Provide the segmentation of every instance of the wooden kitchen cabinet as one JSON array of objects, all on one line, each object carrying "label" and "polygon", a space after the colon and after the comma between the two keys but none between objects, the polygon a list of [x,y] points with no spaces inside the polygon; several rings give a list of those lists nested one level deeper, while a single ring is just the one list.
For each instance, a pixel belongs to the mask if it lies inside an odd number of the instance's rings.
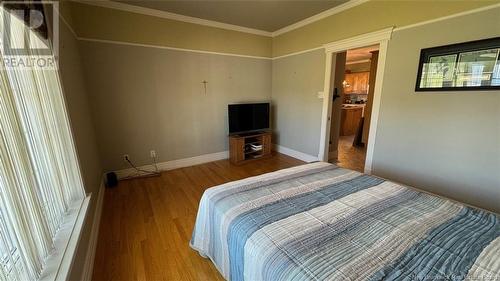
[{"label": "wooden kitchen cabinet", "polygon": [[343,108],[342,107],[341,116],[341,122],[340,135],[343,136],[347,136],[356,134],[356,132],[363,114],[363,109],[360,105],[359,107]]},{"label": "wooden kitchen cabinet", "polygon": [[345,81],[348,83],[345,83],[349,86],[344,87],[344,93],[347,94],[367,94],[368,92],[369,74],[369,72],[358,72],[356,73],[349,73],[345,74]]}]

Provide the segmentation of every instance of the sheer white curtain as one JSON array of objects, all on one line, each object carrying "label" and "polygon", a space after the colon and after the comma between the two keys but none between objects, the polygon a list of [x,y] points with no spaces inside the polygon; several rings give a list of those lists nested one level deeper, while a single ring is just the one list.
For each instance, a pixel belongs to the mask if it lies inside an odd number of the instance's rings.
[{"label": "sheer white curtain", "polygon": [[[65,106],[57,69],[30,67],[8,67],[5,63],[5,54],[0,54],[0,216],[0,280],[35,280],[39,278],[44,266],[44,260],[53,252],[53,241],[70,206],[81,203],[85,196]],[[46,44],[41,40],[37,39],[35,34],[26,27],[22,21],[10,16],[11,27],[7,35],[11,42],[23,40],[28,37],[36,44]],[[8,14],[4,9],[0,8],[0,25]],[[32,55],[36,56],[36,50],[32,50]],[[5,31],[2,25],[0,31]]]}]

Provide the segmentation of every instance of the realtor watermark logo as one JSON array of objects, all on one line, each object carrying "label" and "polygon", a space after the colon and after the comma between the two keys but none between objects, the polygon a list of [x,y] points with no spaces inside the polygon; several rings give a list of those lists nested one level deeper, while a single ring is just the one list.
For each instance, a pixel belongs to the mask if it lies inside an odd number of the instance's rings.
[{"label": "realtor watermark logo", "polygon": [[1,31],[0,50],[4,61],[2,66],[6,68],[52,69],[56,69],[59,43],[59,3],[55,1],[2,1],[0,5],[1,15]]}]

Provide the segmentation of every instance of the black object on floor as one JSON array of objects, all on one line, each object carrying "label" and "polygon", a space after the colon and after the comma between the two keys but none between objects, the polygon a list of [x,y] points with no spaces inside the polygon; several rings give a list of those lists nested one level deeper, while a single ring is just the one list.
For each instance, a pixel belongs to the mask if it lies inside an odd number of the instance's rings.
[{"label": "black object on floor", "polygon": [[117,176],[116,173],[112,172],[110,172],[106,174],[106,181],[105,186],[109,188],[117,186],[118,182]]},{"label": "black object on floor", "polygon": [[362,138],[364,121],[364,117],[362,117],[359,122],[356,132],[353,142],[353,146],[362,147],[365,145],[362,142]]}]

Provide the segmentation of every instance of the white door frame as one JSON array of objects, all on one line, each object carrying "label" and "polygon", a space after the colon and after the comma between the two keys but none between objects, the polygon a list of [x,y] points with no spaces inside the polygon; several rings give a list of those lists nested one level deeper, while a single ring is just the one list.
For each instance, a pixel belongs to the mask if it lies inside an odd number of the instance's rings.
[{"label": "white door frame", "polygon": [[369,133],[364,171],[369,174],[371,173],[374,148],[376,137],[376,133],[380,107],[381,95],[384,74],[387,49],[387,44],[391,37],[393,31],[393,27],[373,32],[364,34],[346,39],[333,42],[324,45],[326,54],[324,87],[320,139],[318,160],[323,161],[328,161],[331,115],[332,101],[331,76],[332,68],[332,59],[334,53],[346,51],[350,49],[379,44],[379,53],[372,108]]}]

